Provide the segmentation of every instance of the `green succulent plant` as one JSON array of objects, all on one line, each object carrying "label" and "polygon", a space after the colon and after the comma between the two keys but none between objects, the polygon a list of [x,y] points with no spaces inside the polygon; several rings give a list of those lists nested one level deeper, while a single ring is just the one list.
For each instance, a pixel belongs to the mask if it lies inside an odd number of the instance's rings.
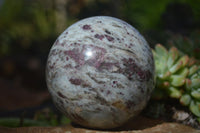
[{"label": "green succulent plant", "polygon": [[156,70],[156,88],[153,95],[154,98],[164,98],[169,97],[178,99],[182,105],[187,106],[188,106],[191,112],[196,116],[200,123],[200,68],[199,61],[189,57],[188,55],[185,55],[179,51],[176,47],[172,47],[168,50],[163,46],[161,44],[157,44],[154,50],[152,50],[154,55]]}]

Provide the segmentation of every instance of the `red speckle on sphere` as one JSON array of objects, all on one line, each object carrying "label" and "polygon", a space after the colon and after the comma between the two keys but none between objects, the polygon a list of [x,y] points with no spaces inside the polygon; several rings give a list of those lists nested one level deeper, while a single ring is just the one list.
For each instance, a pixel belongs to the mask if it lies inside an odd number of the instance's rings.
[{"label": "red speckle on sphere", "polygon": [[91,28],[91,26],[89,25],[83,25],[82,29],[83,27],[83,30],[90,30]]},{"label": "red speckle on sphere", "polygon": [[82,81],[81,79],[73,78],[75,79],[72,78],[69,80],[72,84],[77,85],[81,85]]},{"label": "red speckle on sphere", "polygon": [[104,36],[106,37],[108,41],[113,41],[115,39],[113,37],[106,35]]},{"label": "red speckle on sphere", "polygon": [[100,39],[101,41],[104,37],[104,35],[95,34],[95,36],[93,37]]},{"label": "red speckle on sphere", "polygon": [[68,98],[64,95],[63,95],[59,90],[57,93],[59,97],[64,98]]}]

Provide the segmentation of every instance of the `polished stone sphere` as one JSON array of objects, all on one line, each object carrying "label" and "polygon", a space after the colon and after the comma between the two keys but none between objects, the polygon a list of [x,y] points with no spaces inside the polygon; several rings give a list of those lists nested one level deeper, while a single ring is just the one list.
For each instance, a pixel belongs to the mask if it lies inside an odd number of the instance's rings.
[{"label": "polished stone sphere", "polygon": [[97,16],[95,17],[87,18],[79,21],[68,28],[58,37],[51,49],[48,57],[46,71],[46,79],[49,91],[57,108],[74,122],[83,126],[92,128],[103,129],[114,128],[122,125],[141,111],[145,106],[151,95],[151,93],[154,87],[154,62],[151,50],[144,38],[137,30],[127,23],[119,19],[105,16]]}]

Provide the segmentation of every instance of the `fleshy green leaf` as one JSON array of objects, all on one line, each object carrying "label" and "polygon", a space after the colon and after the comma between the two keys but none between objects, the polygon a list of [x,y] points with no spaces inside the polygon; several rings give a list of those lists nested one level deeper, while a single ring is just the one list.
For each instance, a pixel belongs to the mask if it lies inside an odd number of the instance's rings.
[{"label": "fleshy green leaf", "polygon": [[160,44],[157,44],[155,48],[155,51],[157,54],[159,56],[166,59],[168,54],[168,53],[167,49]]},{"label": "fleshy green leaf", "polygon": [[167,63],[166,65],[167,61],[167,56],[168,52],[167,51],[162,45],[158,44],[157,44],[155,48],[155,51],[153,51],[154,58],[155,60],[156,72],[161,79],[167,71],[168,67],[167,69]]},{"label": "fleshy green leaf", "polygon": [[171,85],[172,85],[176,87],[182,86],[185,82],[185,77],[181,75],[172,75],[170,78],[171,83],[170,81]]},{"label": "fleshy green leaf", "polygon": [[163,80],[169,78],[171,74],[172,73],[168,71],[165,73],[160,75],[159,77]]},{"label": "fleshy green leaf", "polygon": [[182,95],[180,99],[180,103],[185,106],[189,105],[191,101],[191,96],[189,94],[185,94],[183,95]]},{"label": "fleshy green leaf", "polygon": [[190,88],[200,88],[200,79],[192,79],[191,81]]},{"label": "fleshy green leaf", "polygon": [[177,74],[182,76],[185,77],[189,74],[189,69],[185,67],[186,68],[181,69]]},{"label": "fleshy green leaf", "polygon": [[192,83],[190,79],[186,79],[185,84],[186,91],[187,89],[188,91],[191,90],[191,85]]},{"label": "fleshy green leaf", "polygon": [[187,76],[190,76],[196,72],[197,72],[198,68],[198,66],[196,65],[192,65],[194,66],[190,67],[189,71],[189,75]]},{"label": "fleshy green leaf", "polygon": [[192,113],[197,116],[200,117],[200,111],[199,104],[197,102],[193,101],[191,101],[190,106],[191,107],[189,107]]},{"label": "fleshy green leaf", "polygon": [[174,64],[177,59],[179,54],[177,48],[173,47],[169,50],[167,65],[168,65],[168,68],[171,68],[173,64]]},{"label": "fleshy green leaf", "polygon": [[175,98],[180,98],[182,94],[181,95],[181,91],[174,87],[170,87],[169,89],[170,95],[170,97]]},{"label": "fleshy green leaf", "polygon": [[196,90],[193,90],[191,93],[191,94],[195,99],[200,100],[200,88]]},{"label": "fleshy green leaf", "polygon": [[169,70],[171,73],[174,73],[181,69],[182,67],[186,66],[189,61],[189,57],[186,55],[182,57],[177,61],[178,62],[174,64]]}]

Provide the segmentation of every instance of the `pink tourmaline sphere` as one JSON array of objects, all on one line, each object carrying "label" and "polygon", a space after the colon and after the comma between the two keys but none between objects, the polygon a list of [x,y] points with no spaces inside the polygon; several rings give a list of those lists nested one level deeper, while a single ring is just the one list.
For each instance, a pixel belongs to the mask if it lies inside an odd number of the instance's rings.
[{"label": "pink tourmaline sphere", "polygon": [[54,102],[58,109],[74,122],[86,127],[103,129],[114,128],[120,126],[139,113],[145,106],[150,97],[152,91],[154,87],[154,62],[151,50],[144,38],[137,30],[127,23],[117,18],[102,16],[98,16],[81,20],[71,26],[62,33],[55,42],[50,51],[47,62],[46,73],[46,81]]}]

